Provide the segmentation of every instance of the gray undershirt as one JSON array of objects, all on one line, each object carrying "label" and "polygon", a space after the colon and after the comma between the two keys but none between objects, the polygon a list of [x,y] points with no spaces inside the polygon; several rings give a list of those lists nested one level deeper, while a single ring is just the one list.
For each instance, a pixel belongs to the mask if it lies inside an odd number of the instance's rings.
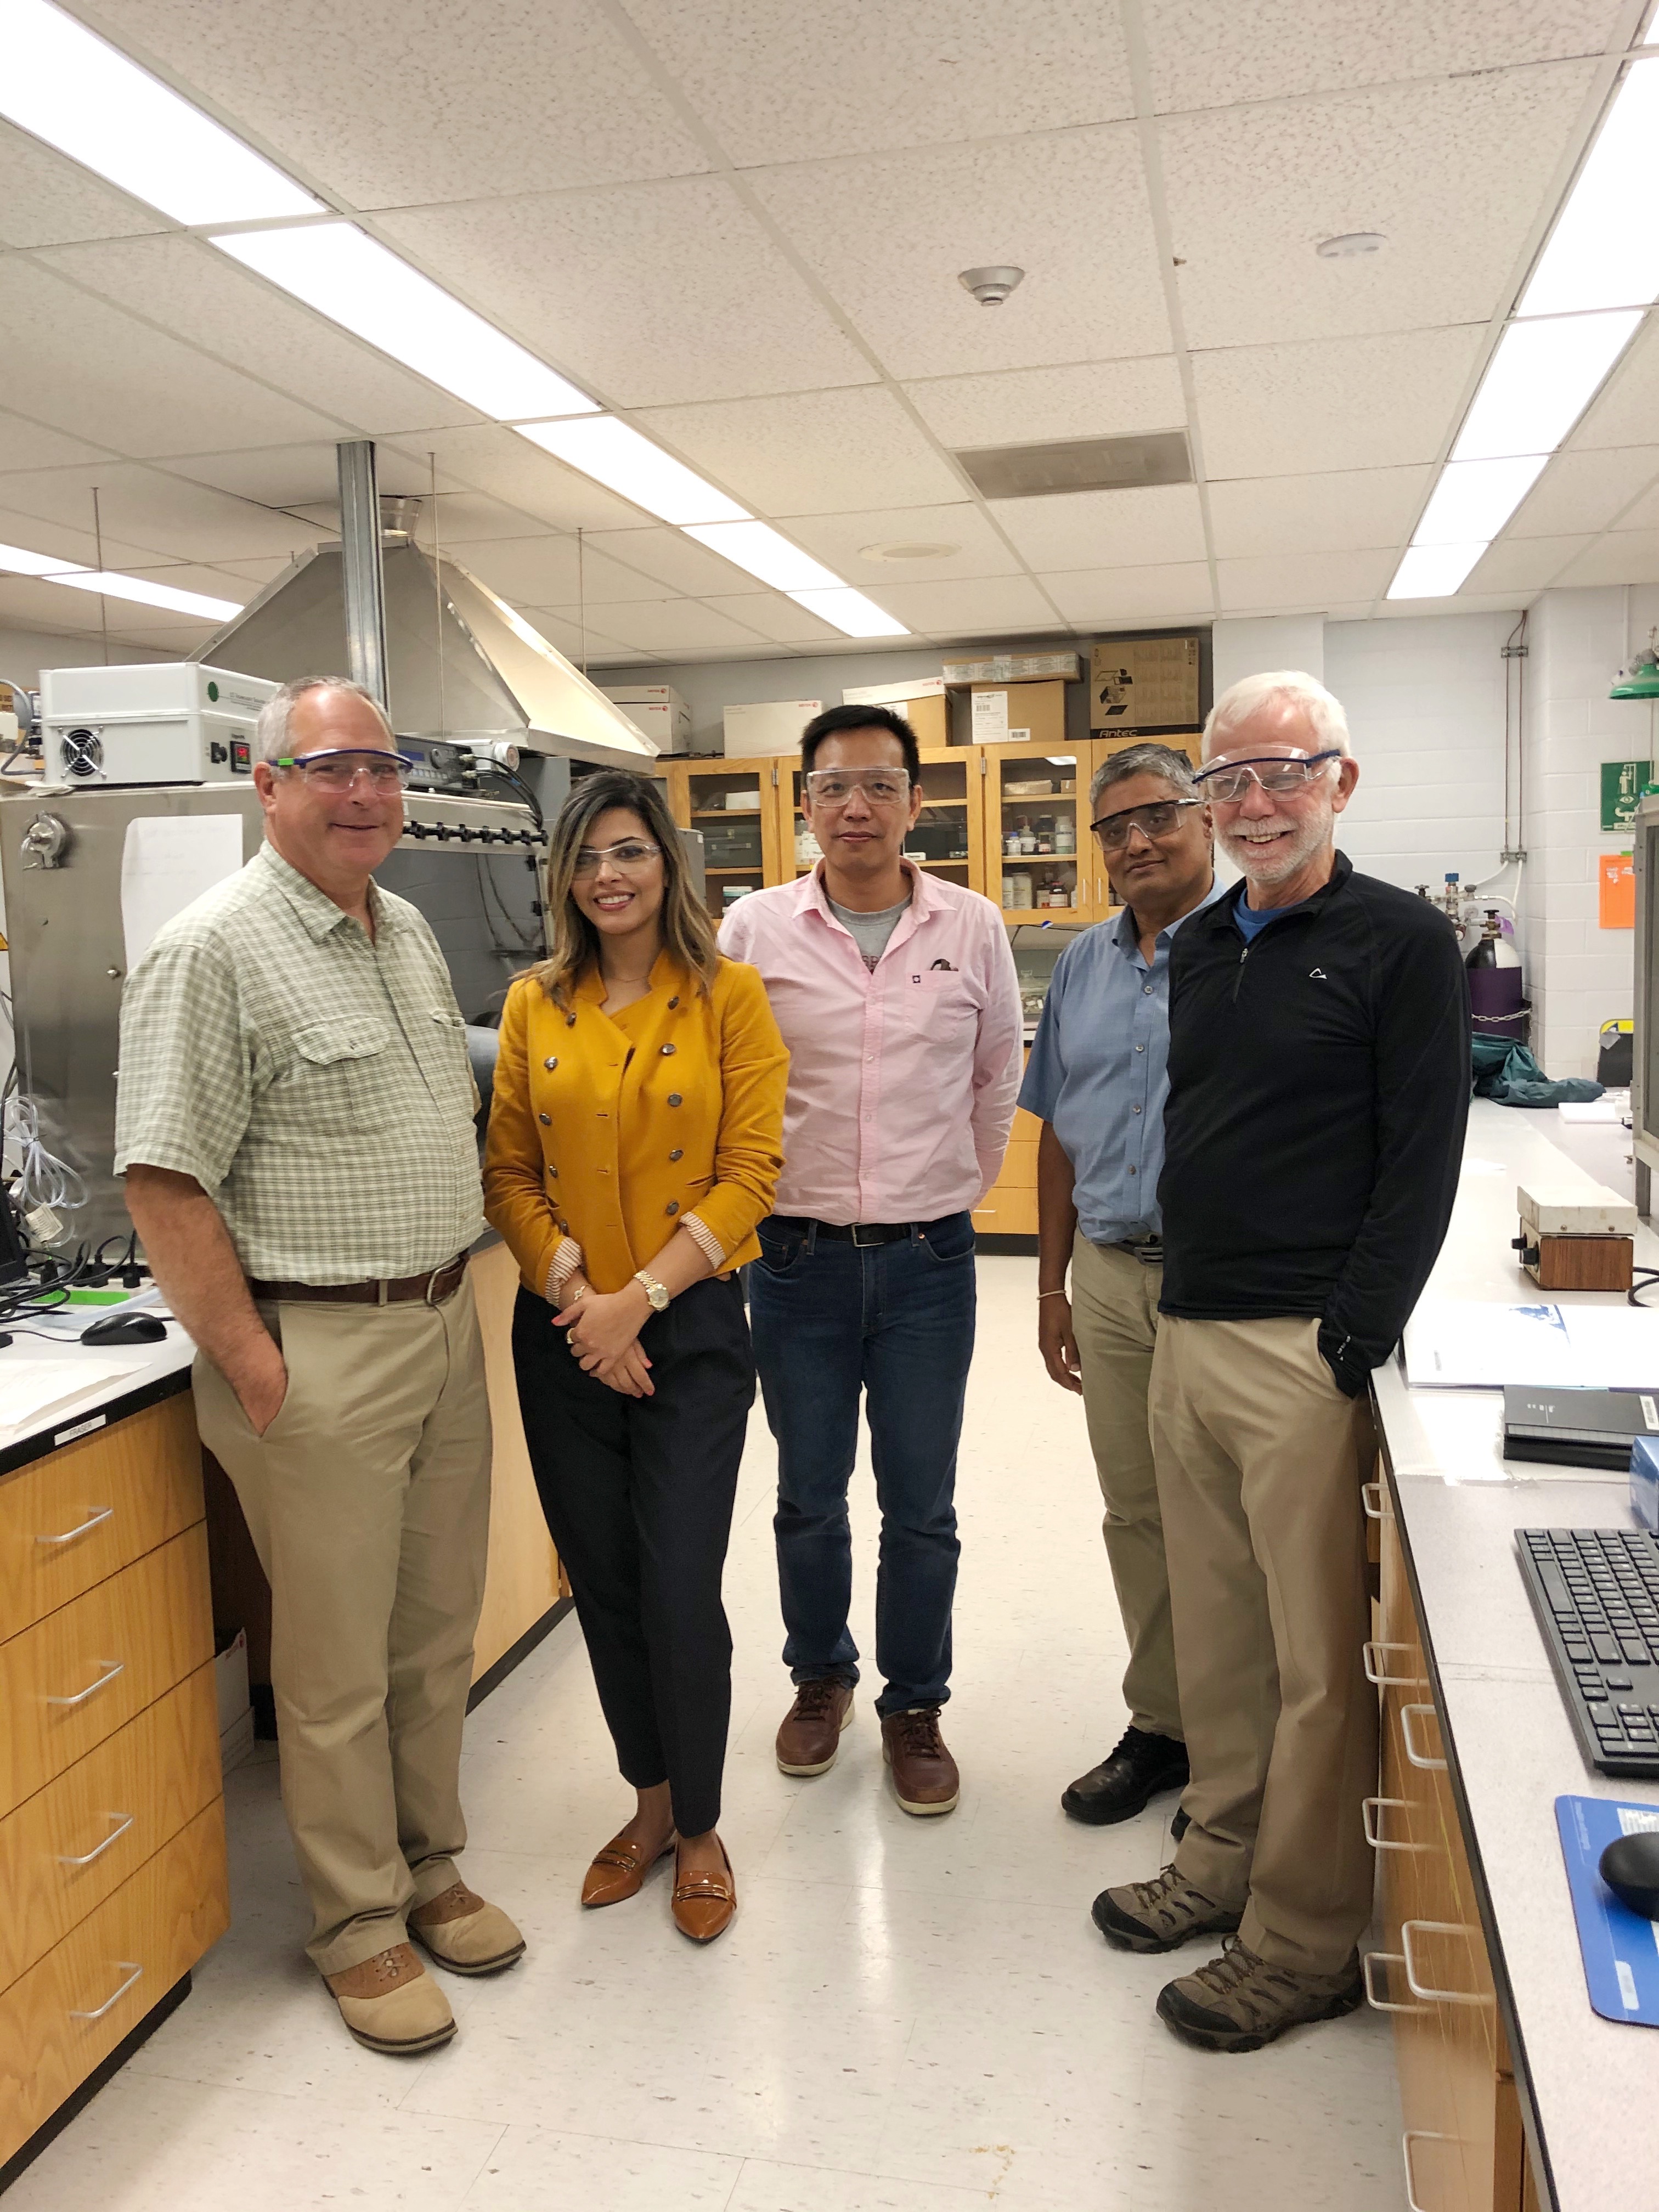
[{"label": "gray undershirt", "polygon": [[908,892],[897,904],[877,912],[860,912],[847,908],[826,896],[826,902],[834,915],[850,932],[859,947],[867,968],[873,970],[885,950],[898,923],[911,902],[912,894]]}]

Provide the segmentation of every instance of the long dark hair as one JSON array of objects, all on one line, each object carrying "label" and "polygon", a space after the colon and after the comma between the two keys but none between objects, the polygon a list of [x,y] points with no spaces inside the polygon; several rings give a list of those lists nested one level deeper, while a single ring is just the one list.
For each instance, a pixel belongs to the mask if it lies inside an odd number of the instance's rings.
[{"label": "long dark hair", "polygon": [[550,940],[550,957],[526,971],[554,1002],[568,1011],[569,993],[584,971],[599,958],[599,933],[574,902],[573,889],[576,857],[594,821],[609,809],[624,808],[639,817],[649,839],[659,847],[665,876],[660,927],[664,947],[684,966],[706,994],[720,963],[713,923],[694,890],[678,832],[658,779],[627,769],[601,769],[574,786],[550,828],[546,896]]}]

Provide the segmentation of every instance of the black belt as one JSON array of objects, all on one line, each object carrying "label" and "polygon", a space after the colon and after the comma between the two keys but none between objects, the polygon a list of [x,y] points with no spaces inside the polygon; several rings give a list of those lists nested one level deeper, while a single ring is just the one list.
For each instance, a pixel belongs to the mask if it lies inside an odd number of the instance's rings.
[{"label": "black belt", "polygon": [[1121,1242],[1118,1248],[1128,1253],[1144,1265],[1162,1265],[1164,1256],[1163,1242],[1160,1237],[1149,1239]]},{"label": "black belt", "polygon": [[924,1223],[836,1224],[804,1217],[775,1217],[788,1226],[805,1231],[815,1231],[819,1239],[849,1243],[861,1249],[908,1240],[915,1230],[924,1230],[931,1224]]}]

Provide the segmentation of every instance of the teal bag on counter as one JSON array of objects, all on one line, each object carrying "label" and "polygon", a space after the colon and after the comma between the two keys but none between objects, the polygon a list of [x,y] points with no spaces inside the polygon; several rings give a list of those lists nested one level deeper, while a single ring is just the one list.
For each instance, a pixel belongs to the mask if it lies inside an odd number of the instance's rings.
[{"label": "teal bag on counter", "polygon": [[1473,1095],[1516,1107],[1541,1108],[1592,1101],[1603,1096],[1603,1086],[1595,1079],[1577,1078],[1553,1080],[1546,1076],[1528,1048],[1510,1040],[1475,1036],[1472,1040]]}]

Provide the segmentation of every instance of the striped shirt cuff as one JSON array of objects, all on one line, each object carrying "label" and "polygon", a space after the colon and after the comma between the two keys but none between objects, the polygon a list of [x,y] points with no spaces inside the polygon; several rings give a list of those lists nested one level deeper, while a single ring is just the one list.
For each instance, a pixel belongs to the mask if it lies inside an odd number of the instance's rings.
[{"label": "striped shirt cuff", "polygon": [[570,1277],[583,1269],[584,1259],[580,1244],[575,1240],[568,1237],[562,1240],[549,1267],[544,1291],[545,1299],[550,1304],[563,1304],[562,1291]]},{"label": "striped shirt cuff", "polygon": [[689,1212],[682,1216],[681,1225],[690,1234],[717,1271],[725,1266],[726,1255],[719,1240],[695,1212]]}]

